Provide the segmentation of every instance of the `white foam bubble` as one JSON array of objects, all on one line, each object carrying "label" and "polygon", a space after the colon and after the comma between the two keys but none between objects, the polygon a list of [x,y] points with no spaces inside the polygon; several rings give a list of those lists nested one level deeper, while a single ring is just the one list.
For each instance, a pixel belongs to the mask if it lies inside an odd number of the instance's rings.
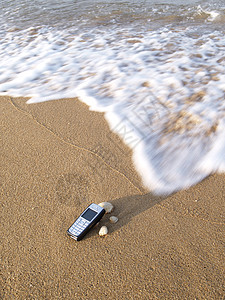
[{"label": "white foam bubble", "polygon": [[90,109],[104,112],[112,130],[118,133],[124,141],[133,149],[134,164],[141,175],[145,186],[157,193],[169,193],[196,183],[212,172],[220,171],[224,172],[225,159],[224,154],[225,146],[224,133],[225,121],[224,82],[225,64],[224,55],[225,39],[222,33],[200,35],[196,32],[192,35],[191,29],[150,31],[137,33],[124,29],[109,31],[94,30],[78,35],[74,35],[67,31],[54,31],[47,28],[41,28],[34,33],[34,29],[30,28],[20,34],[11,32],[7,33],[0,43],[0,94],[6,95],[31,97],[28,103],[34,103],[61,98],[78,97],[90,106]]},{"label": "white foam bubble", "polygon": [[216,19],[220,16],[220,12],[218,11],[208,9],[210,8],[205,9],[200,6],[202,5],[198,5],[197,10],[197,14],[200,15],[206,15],[206,21],[212,22],[216,21]]}]

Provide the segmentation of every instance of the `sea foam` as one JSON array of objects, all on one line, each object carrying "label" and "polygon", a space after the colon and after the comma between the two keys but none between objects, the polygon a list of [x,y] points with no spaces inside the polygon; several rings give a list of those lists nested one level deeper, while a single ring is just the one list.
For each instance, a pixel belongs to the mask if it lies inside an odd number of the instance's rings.
[{"label": "sea foam", "polygon": [[62,98],[78,97],[82,101],[89,105],[92,110],[104,112],[111,129],[118,134],[133,151],[133,161],[143,180],[144,185],[155,193],[166,194],[191,186],[213,172],[225,172],[225,166],[225,65],[225,58],[224,54],[225,38],[219,31],[212,34],[200,34],[192,28],[165,28],[161,30],[139,32],[138,34],[125,28],[111,31],[93,29],[85,33],[78,33],[68,30],[54,30],[47,27],[37,29],[33,27],[18,33],[8,31],[0,42],[0,94],[5,95],[30,97],[28,103],[34,103]]}]

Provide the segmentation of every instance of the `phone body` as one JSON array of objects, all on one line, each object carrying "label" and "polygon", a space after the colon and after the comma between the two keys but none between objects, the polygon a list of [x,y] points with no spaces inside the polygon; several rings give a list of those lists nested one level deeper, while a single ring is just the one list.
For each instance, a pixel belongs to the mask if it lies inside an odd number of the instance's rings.
[{"label": "phone body", "polygon": [[78,241],[82,239],[95,224],[98,223],[103,216],[105,212],[105,209],[100,206],[96,204],[92,203],[87,207],[75,221],[70,227],[67,231],[67,234],[72,238]]}]

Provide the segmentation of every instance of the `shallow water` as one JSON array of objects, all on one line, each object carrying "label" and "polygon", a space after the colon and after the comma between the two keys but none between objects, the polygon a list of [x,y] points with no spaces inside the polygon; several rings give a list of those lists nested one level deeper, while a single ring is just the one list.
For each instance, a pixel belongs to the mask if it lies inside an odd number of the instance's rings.
[{"label": "shallow water", "polygon": [[30,97],[29,103],[76,96],[89,105],[91,109],[105,112],[105,116],[112,129],[119,134],[132,149],[135,166],[141,175],[144,183],[149,189],[157,193],[169,193],[196,183],[212,172],[224,172],[225,166],[225,8],[223,1],[191,1],[187,4],[182,1],[139,1],[58,1],[13,1],[3,1],[0,18],[0,94],[6,95]]}]

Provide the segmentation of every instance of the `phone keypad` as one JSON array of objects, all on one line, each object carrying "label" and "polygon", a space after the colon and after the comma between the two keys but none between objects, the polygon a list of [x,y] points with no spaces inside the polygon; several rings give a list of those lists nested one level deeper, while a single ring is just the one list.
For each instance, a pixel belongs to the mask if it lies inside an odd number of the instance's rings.
[{"label": "phone keypad", "polygon": [[83,219],[79,218],[70,228],[69,230],[71,234],[73,234],[77,236],[80,235],[81,232],[88,226],[90,222],[86,221]]}]

